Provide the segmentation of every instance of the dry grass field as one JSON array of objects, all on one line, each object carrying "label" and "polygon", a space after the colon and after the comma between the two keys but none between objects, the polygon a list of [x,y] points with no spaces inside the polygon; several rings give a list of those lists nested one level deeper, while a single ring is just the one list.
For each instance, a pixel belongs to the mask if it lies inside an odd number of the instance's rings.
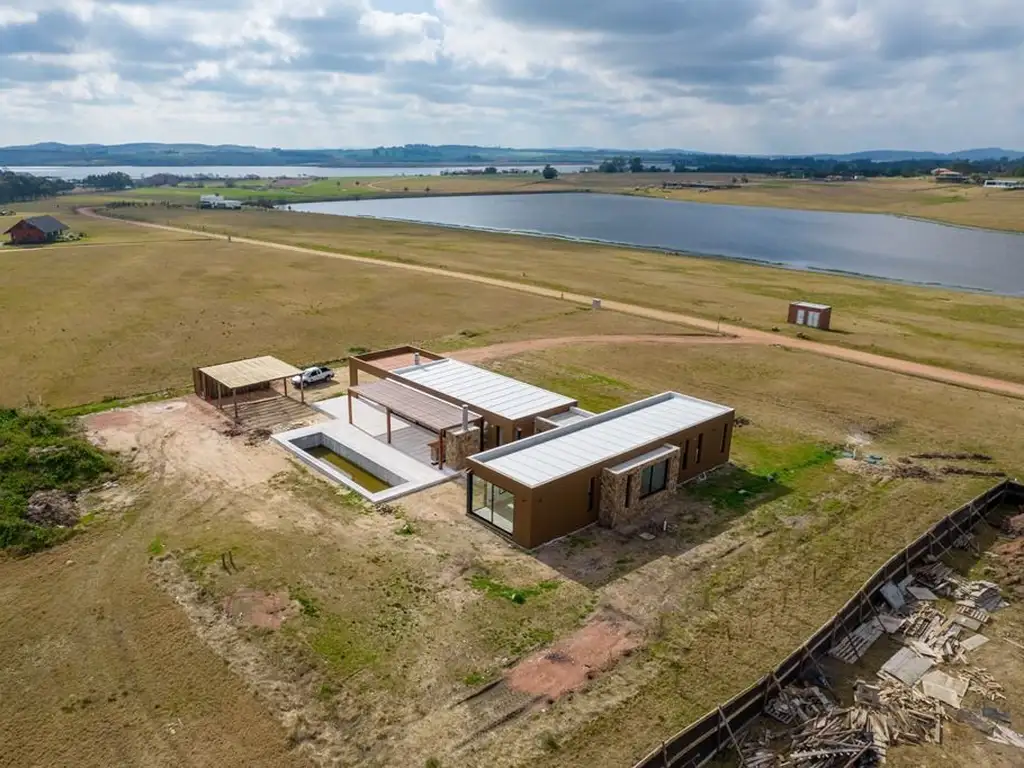
[{"label": "dry grass field", "polygon": [[963,185],[940,185],[928,178],[908,179],[869,179],[853,182],[829,182],[759,179],[742,188],[700,193],[696,190],[653,190],[644,193],[672,199],[697,202],[847,212],[881,213],[914,217],[958,225],[1024,232],[1024,193]]},{"label": "dry grass field", "polygon": [[[492,767],[629,765],[660,740],[755,679],[835,610],[874,568],[927,525],[992,482],[966,478],[880,481],[836,467],[828,450],[854,433],[873,442],[867,450],[890,458],[925,450],[989,452],[996,466],[1014,474],[1024,472],[1021,403],[769,347],[597,347],[556,349],[495,362],[494,367],[604,407],[669,387],[733,404],[751,423],[735,433],[736,468],[685,490],[666,513],[655,542],[596,528],[526,554],[464,517],[462,488],[451,484],[404,500],[392,514],[379,514],[292,466],[281,450],[223,436],[224,421],[190,398],[88,416],[89,431],[107,447],[133,457],[134,474],[98,500],[96,517],[83,534],[52,552],[32,558],[0,560],[0,627],[11,652],[0,663],[0,736],[12,755],[28,755],[31,766],[49,764],[34,745],[46,731],[48,755],[83,766],[123,764],[331,764]],[[641,647],[563,698],[536,701],[507,682],[467,702],[468,697],[537,648],[547,648],[612,615],[633,626]],[[247,602],[228,612],[224,602],[248,589],[292,598],[278,631],[253,626]],[[929,768],[944,765],[938,752],[912,764]],[[222,554],[231,551],[234,568],[222,566]]]},{"label": "dry grass field", "polygon": [[[560,347],[487,362],[492,368],[571,395],[598,410],[669,388],[732,405],[751,422],[734,433],[734,466],[686,488],[656,519],[654,541],[596,527],[526,554],[465,517],[464,489],[453,483],[404,499],[395,510],[377,511],[295,466],[276,446],[225,435],[227,423],[191,396],[97,413],[84,419],[92,439],[124,457],[128,471],[118,486],[91,494],[85,530],[51,551],[27,558],[0,557],[0,701],[0,765],[341,765],[483,768],[629,766],[656,744],[756,679],[818,627],[893,552],[993,480],[940,475],[941,462],[928,463],[930,479],[884,479],[837,466],[833,451],[853,437],[888,460],[922,451],[987,453],[993,468],[1024,476],[1024,403],[770,346],[594,345]],[[1,404],[32,398],[62,406],[188,385],[190,366],[265,353],[301,363],[341,359],[353,349],[414,341],[444,349],[562,335],[687,333],[689,329],[486,286],[243,244],[204,240],[90,219],[81,225],[106,243],[0,252],[4,273],[3,327]],[[794,293],[839,305],[836,334],[812,333],[818,339],[1023,380],[1022,302],[618,249],[319,216],[142,208],[127,214],[393,260],[406,260],[565,288],[771,328]],[[512,683],[531,660],[612,622],[628,628],[632,650],[564,696],[537,695]],[[949,749],[893,752],[893,764],[929,768],[966,763]],[[950,724],[950,743],[970,745],[975,763],[1010,768],[1002,753]],[[1010,646],[989,643],[993,670]],[[1024,631],[1019,614],[1011,614],[1000,631]]]},{"label": "dry grass field", "polygon": [[[602,333],[669,333],[686,331],[679,326],[609,313],[592,313],[556,300],[525,296],[516,292],[310,256],[287,254],[235,243],[163,239],[162,232],[115,224],[126,238],[140,238],[140,243],[97,246],[73,244],[23,251],[0,251],[6,300],[0,306],[0,324],[5,329],[4,370],[15,372],[0,383],[0,403],[15,405],[31,401],[60,407],[188,386],[192,367],[272,352],[299,365],[343,359],[352,348],[378,348],[412,341],[447,348],[533,336]],[[154,241],[143,240],[153,231]]]},{"label": "dry grass field", "polygon": [[382,259],[411,262],[530,283],[732,322],[766,330],[778,327],[783,334],[796,334],[797,328],[785,325],[787,303],[795,297],[834,305],[833,332],[803,330],[815,340],[1017,381],[1024,381],[1024,302],[1020,299],[958,292],[750,265],[727,260],[672,256],[637,250],[344,217],[280,212],[215,212],[173,208],[120,209],[118,215]]}]

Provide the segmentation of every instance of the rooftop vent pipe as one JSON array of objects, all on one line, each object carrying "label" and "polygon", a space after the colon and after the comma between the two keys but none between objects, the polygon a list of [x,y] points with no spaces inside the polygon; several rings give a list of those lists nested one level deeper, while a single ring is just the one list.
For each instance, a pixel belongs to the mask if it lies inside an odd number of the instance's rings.
[{"label": "rooftop vent pipe", "polygon": [[420,364],[420,354],[417,350],[417,352],[414,352],[414,365],[419,366]]}]

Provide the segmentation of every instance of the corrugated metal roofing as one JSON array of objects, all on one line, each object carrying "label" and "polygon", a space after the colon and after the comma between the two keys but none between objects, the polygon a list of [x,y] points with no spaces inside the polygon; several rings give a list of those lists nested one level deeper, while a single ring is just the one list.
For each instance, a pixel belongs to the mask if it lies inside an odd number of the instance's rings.
[{"label": "corrugated metal roofing", "polygon": [[568,407],[577,403],[574,399],[465,363],[451,359],[444,359],[439,361],[393,370],[396,376],[429,388],[447,397],[478,410],[482,410],[510,420],[516,420],[562,407]]},{"label": "corrugated metal roofing", "polygon": [[816,303],[800,301],[792,303],[797,306],[815,310],[826,310],[832,308],[828,305]]},{"label": "corrugated metal roofing", "polygon": [[300,374],[301,370],[276,358],[269,356],[255,358],[237,361],[201,368],[200,371],[220,383],[228,389],[236,389],[287,378]]},{"label": "corrugated metal roofing", "polygon": [[618,456],[730,412],[733,408],[670,392],[588,418],[580,422],[541,434],[476,455],[472,459],[526,486],[535,487],[580,470],[606,462]]}]

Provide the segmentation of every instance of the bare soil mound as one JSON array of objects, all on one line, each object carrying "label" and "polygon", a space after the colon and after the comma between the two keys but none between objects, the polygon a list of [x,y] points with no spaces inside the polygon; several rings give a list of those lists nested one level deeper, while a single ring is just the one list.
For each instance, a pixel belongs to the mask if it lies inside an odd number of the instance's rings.
[{"label": "bare soil mound", "polygon": [[74,497],[67,492],[56,490],[46,490],[36,492],[30,497],[25,514],[25,519],[34,524],[49,527],[72,527],[78,523],[80,515]]}]

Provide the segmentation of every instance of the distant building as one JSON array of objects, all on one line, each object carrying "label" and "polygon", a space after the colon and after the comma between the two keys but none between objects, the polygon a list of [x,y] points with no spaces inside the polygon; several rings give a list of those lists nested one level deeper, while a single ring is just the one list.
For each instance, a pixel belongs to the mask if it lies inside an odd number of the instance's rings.
[{"label": "distant building", "polygon": [[211,195],[201,195],[200,200],[199,207],[206,209],[226,209],[237,210],[242,208],[242,201],[227,199],[218,194]]},{"label": "distant building", "polygon": [[795,324],[823,330],[830,330],[832,308],[827,305],[800,301],[790,303],[788,320],[789,324]]},{"label": "distant building", "polygon": [[943,183],[963,183],[968,181],[968,177],[959,172],[944,168],[938,168],[930,172],[936,182]]},{"label": "distant building", "polygon": [[4,233],[10,236],[10,243],[16,245],[22,245],[43,244],[54,241],[64,232],[70,230],[67,226],[52,216],[44,215],[22,219]]},{"label": "distant building", "polygon": [[1019,189],[1024,189],[1024,179],[990,179],[985,181],[984,187],[991,188],[1012,190]]}]

